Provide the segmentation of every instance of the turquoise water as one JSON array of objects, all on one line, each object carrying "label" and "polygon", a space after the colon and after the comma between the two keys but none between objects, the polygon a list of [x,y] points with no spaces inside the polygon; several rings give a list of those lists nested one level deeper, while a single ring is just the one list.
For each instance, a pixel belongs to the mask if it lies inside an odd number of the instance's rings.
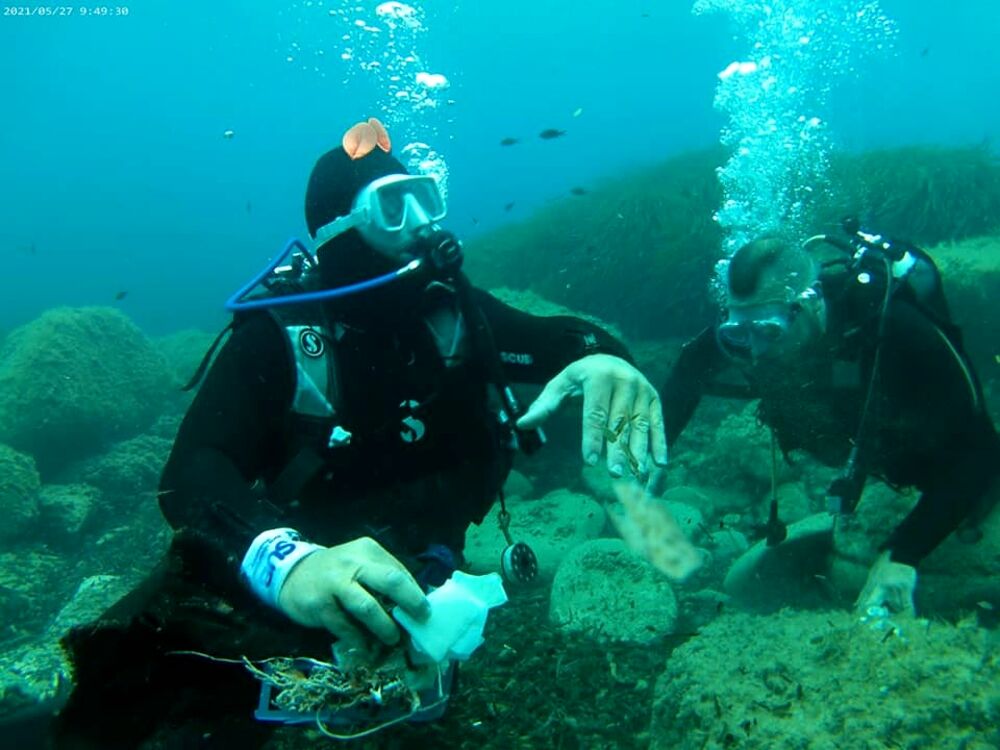
[{"label": "turquoise water", "polygon": [[[366,8],[358,17],[374,17],[375,2],[174,2],[143,0],[127,6],[127,16],[0,17],[0,64],[4,85],[0,154],[4,191],[0,212],[0,252],[8,269],[0,281],[4,325],[18,324],[56,304],[104,304],[126,289],[122,307],[153,333],[221,322],[220,299],[289,236],[304,233],[301,207],[304,182],[314,158],[335,143],[349,124],[385,106],[385,88],[340,59],[346,23],[329,10]],[[747,47],[725,13],[694,16],[687,2],[619,1],[424,2],[424,28],[415,45],[428,71],[445,74],[452,86],[441,98],[455,101],[410,122],[446,158],[450,172],[451,228],[466,238],[523,217],[556,196],[691,148],[716,143],[726,118],[712,107],[717,75]],[[830,137],[849,148],[919,142],[972,144],[997,135],[1000,56],[994,44],[998,10],[989,0],[937,3],[914,0],[885,0],[880,6],[898,28],[895,54],[869,56],[829,94]],[[565,138],[541,142],[535,135],[546,127],[567,130]],[[525,138],[516,148],[499,147],[503,137]],[[411,139],[404,121],[396,134],[398,143]]]}]

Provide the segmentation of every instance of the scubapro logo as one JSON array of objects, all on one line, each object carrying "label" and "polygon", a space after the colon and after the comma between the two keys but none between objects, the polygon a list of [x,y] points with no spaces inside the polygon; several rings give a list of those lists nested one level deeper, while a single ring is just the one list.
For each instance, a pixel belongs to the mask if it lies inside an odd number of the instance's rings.
[{"label": "scubapro logo", "polygon": [[314,330],[310,329],[305,329],[300,333],[299,338],[300,347],[305,354],[310,357],[317,358],[323,355],[325,347],[322,336]]},{"label": "scubapro logo", "polygon": [[422,421],[413,415],[413,410],[420,406],[417,401],[409,400],[401,403],[400,407],[409,413],[401,420],[400,438],[407,443],[413,443],[422,439],[426,433],[426,426]]},{"label": "scubapro logo", "polygon": [[532,355],[528,353],[506,352],[501,352],[500,357],[503,363],[508,364],[527,366],[534,364],[534,359]]}]

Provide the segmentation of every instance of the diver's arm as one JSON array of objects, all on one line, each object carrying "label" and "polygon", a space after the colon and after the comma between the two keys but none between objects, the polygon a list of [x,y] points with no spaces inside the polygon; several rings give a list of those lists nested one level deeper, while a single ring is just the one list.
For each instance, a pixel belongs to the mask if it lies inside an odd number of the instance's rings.
[{"label": "diver's arm", "polygon": [[901,429],[882,438],[896,454],[902,481],[913,481],[922,491],[919,501],[881,548],[891,551],[891,560],[915,566],[966,519],[1000,477],[1000,440],[985,409],[977,379],[967,358],[929,319],[905,303],[893,303],[884,340],[880,372],[887,416],[900,422]]},{"label": "diver's arm", "polygon": [[495,344],[500,355],[504,372],[511,382],[541,384],[546,383],[570,363],[590,354],[608,354],[622,358],[631,364],[632,358],[624,344],[595,324],[573,316],[557,316],[545,317],[532,315],[505,304],[483,290],[473,289],[473,301],[482,312],[491,329]]},{"label": "diver's arm", "polygon": [[218,571],[225,586],[237,585],[240,561],[255,537],[262,531],[282,525],[279,510],[250,488],[262,469],[274,463],[270,452],[282,448],[275,441],[282,439],[281,417],[291,397],[292,383],[281,333],[274,322],[264,314],[241,323],[217,356],[182,423],[161,478],[159,497],[162,512],[184,542],[195,542],[201,554],[208,555],[215,564],[206,567]]},{"label": "diver's arm", "polygon": [[1000,460],[1000,448],[994,432],[991,439],[985,436],[980,444],[957,456],[935,476],[933,484],[925,487],[917,504],[893,532],[880,549],[889,551],[891,560],[915,567],[970,516],[980,502],[986,502],[986,495],[997,480],[997,467]]},{"label": "diver's arm", "polygon": [[708,327],[694,339],[684,345],[680,356],[671,371],[664,386],[660,392],[668,444],[673,445],[692,417],[701,399],[707,383],[724,366],[723,357],[719,349],[713,327]]}]

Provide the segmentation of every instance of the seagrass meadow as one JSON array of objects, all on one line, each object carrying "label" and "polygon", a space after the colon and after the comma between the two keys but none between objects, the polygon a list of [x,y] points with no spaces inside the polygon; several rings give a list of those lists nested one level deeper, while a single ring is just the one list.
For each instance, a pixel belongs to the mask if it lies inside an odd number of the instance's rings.
[{"label": "seagrass meadow", "polygon": [[[645,339],[690,335],[712,318],[712,304],[707,284],[720,253],[722,233],[712,218],[723,196],[715,173],[727,156],[721,148],[683,154],[643,171],[609,180],[587,194],[558,199],[522,222],[505,227],[469,243],[467,267],[480,285],[529,288],[545,298],[615,323],[630,337]],[[971,147],[914,146],[835,156],[831,161],[830,184],[810,210],[810,232],[834,231],[844,217],[853,216],[873,231],[927,246],[995,233],[1000,227],[1000,163],[985,144]]]}]

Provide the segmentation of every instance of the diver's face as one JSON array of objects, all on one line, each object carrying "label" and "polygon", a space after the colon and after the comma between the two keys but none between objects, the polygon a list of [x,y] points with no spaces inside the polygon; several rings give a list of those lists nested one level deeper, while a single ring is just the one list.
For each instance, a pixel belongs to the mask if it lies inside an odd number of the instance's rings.
[{"label": "diver's face", "polygon": [[816,300],[813,304],[795,303],[768,303],[748,305],[732,305],[725,310],[723,322],[717,327],[717,339],[724,353],[737,364],[751,367],[768,363],[786,365],[794,363],[808,345],[822,335],[822,301]]},{"label": "diver's face", "polygon": [[373,182],[361,192],[355,202],[354,211],[364,211],[365,220],[359,223],[358,230],[367,244],[382,255],[399,260],[412,260],[411,251],[426,230],[445,217],[446,211],[444,199],[434,178],[426,176],[390,175]]}]

